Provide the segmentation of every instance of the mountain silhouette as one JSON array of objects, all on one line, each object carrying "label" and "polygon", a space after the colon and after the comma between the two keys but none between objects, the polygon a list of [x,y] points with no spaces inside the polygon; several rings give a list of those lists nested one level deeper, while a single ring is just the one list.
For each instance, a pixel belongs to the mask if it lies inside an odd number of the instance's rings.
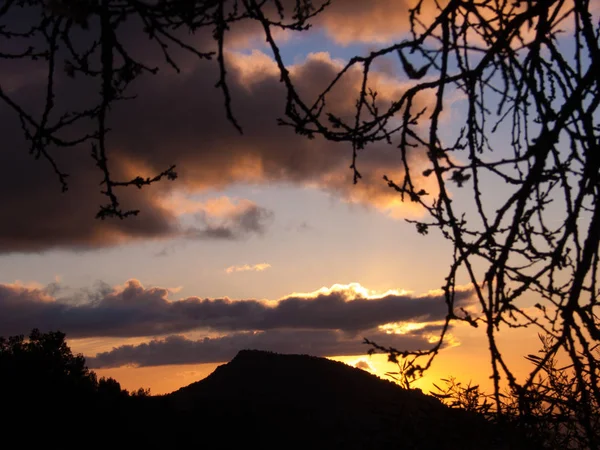
[{"label": "mountain silhouette", "polygon": [[0,444],[18,442],[21,447],[79,448],[86,443],[98,447],[234,449],[247,448],[270,449],[408,449],[419,450],[438,449],[457,450],[482,449],[503,450],[532,448],[507,429],[501,429],[475,414],[447,407],[438,400],[417,390],[406,390],[393,383],[342,363],[305,355],[286,355],[254,350],[243,350],[230,362],[220,366],[208,377],[165,396],[151,396],[143,389],[129,393],[114,379],[97,378],[95,373],[87,369],[83,355],[73,355],[62,332],[41,333],[34,329],[26,341],[22,335],[0,340],[0,422],[4,426]]},{"label": "mountain silhouette", "polygon": [[323,358],[301,355],[286,355],[254,350],[243,350],[230,362],[220,366],[208,377],[163,397],[164,407],[178,417],[184,417],[211,430],[218,439],[211,443],[211,448],[233,448],[239,445],[249,445],[253,448],[327,448],[362,449],[396,448],[409,449],[512,449],[522,448],[515,437],[511,443],[507,438],[507,434],[477,415],[450,408],[419,390],[407,390],[390,381],[381,379],[363,370]]}]

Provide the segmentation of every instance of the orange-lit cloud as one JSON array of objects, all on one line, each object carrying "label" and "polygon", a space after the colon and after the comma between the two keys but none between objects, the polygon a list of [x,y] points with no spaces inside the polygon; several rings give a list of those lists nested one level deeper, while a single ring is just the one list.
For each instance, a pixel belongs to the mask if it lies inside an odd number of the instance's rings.
[{"label": "orange-lit cloud", "polygon": [[[259,51],[251,55],[231,54],[228,77],[234,113],[244,129],[244,135],[239,135],[225,118],[222,93],[205,79],[218,76],[215,66],[198,63],[196,68],[178,76],[167,74],[142,79],[135,85],[140,94],[135,101],[118,104],[111,113],[111,124],[116,124],[111,131],[111,173],[117,180],[129,179],[137,174],[150,176],[175,163],[179,177],[175,182],[162,182],[150,188],[117,190],[123,209],[140,209],[142,214],[124,221],[105,221],[93,220],[99,205],[108,202],[98,191],[97,170],[84,149],[57,160],[65,172],[72,174],[70,190],[62,196],[51,171],[41,165],[32,165],[20,136],[20,129],[6,109],[0,105],[1,131],[8,150],[0,155],[1,163],[12,168],[0,183],[0,200],[15,214],[13,219],[0,223],[0,251],[36,251],[53,248],[89,248],[120,244],[133,240],[178,237],[182,232],[179,215],[195,212],[204,214],[206,232],[188,231],[189,238],[229,238],[240,234],[224,229],[231,225],[212,220],[245,208],[244,224],[252,222],[250,215],[261,222],[268,222],[270,212],[242,200],[237,203],[222,198],[201,204],[185,200],[189,194],[221,190],[235,184],[285,184],[322,190],[343,201],[375,208],[393,217],[414,217],[422,213],[416,204],[400,202],[398,194],[389,188],[382,179],[384,174],[396,179],[400,177],[402,162],[400,153],[394,145],[375,144],[361,151],[358,166],[364,178],[355,186],[352,181],[350,144],[329,142],[319,138],[312,140],[296,135],[292,129],[275,125],[287,96],[272,61]],[[318,53],[291,68],[299,90],[309,97],[316,95],[316,89],[335,76],[341,65],[324,53]],[[342,117],[351,117],[360,82],[360,70],[350,71],[328,101],[328,108]],[[406,86],[383,75],[373,75],[373,85],[381,91],[380,101],[387,104]],[[58,85],[57,96],[62,99],[86,99],[89,95],[85,88]],[[26,103],[28,95],[36,96],[34,88],[21,94]],[[20,192],[17,197],[8,192]],[[416,153],[412,157],[423,158]]]},{"label": "orange-lit cloud", "polygon": [[264,234],[273,217],[273,212],[264,208],[249,200],[222,196],[203,201],[199,201],[176,191],[168,195],[157,197],[157,201],[164,210],[177,217],[186,216],[191,216],[195,218],[195,226],[180,226],[178,232],[174,232],[171,237],[181,237],[195,239],[236,239],[252,234]]},{"label": "orange-lit cloud", "polygon": [[[373,0],[369,1],[355,0],[333,1],[324,13],[312,20],[316,28],[322,28],[334,40],[343,45],[359,42],[376,45],[393,43],[409,37],[408,32],[410,31],[409,10],[418,4],[418,0]],[[456,27],[462,26],[462,14],[467,15],[472,26],[466,29],[468,40],[471,44],[484,42],[475,30],[474,24],[485,21],[484,25],[497,30],[499,21],[497,19],[498,14],[497,7],[505,14],[510,11],[514,14],[521,14],[527,7],[526,2],[506,2],[495,5],[489,4],[477,8],[477,16],[470,8],[458,6],[461,13],[456,15]],[[448,4],[448,0],[423,0],[417,18],[426,27],[432,24],[441,12]],[[535,21],[531,27],[526,23],[520,29],[521,36],[527,41],[533,38],[536,33]],[[557,2],[561,9],[556,16],[560,18],[573,8],[573,1]],[[573,20],[568,20],[561,23],[561,30],[572,30]],[[590,2],[590,11],[596,15],[600,13],[600,6],[595,2]],[[514,45],[523,45],[520,41]],[[424,31],[418,27],[416,31]]]},{"label": "orange-lit cloud", "polygon": [[[249,54],[236,53],[237,43],[226,52],[227,78],[234,114],[245,131],[241,136],[226,119],[223,95],[214,85],[221,75],[213,62],[188,59],[180,76],[168,71],[137,80],[131,93],[137,95],[136,101],[116,103],[109,117],[111,132],[108,140],[110,169],[115,179],[126,180],[138,174],[151,176],[176,163],[180,178],[173,183],[164,182],[150,189],[116,189],[123,209],[140,209],[141,214],[126,221],[97,221],[93,216],[108,199],[99,194],[100,175],[86,148],[54,152],[62,171],[70,174],[71,189],[62,196],[54,172],[46,165],[32,163],[18,118],[3,102],[0,106],[0,129],[5,149],[0,156],[0,164],[8,169],[0,180],[0,200],[12,217],[0,223],[0,252],[32,252],[58,248],[82,249],[116,245],[142,239],[164,239],[181,235],[180,210],[162,201],[165,197],[218,191],[238,184],[288,185],[318,189],[330,194],[341,201],[364,205],[394,218],[419,217],[423,212],[418,205],[404,201],[381,180],[384,174],[402,184],[402,162],[397,142],[373,144],[359,152],[358,168],[363,177],[357,185],[352,184],[351,144],[327,141],[318,137],[312,141],[295,134],[293,129],[277,126],[277,119],[284,114],[286,93],[273,60],[263,51],[255,49]],[[313,21],[316,29],[323,30],[338,43],[365,42],[380,43],[403,38],[407,30],[407,9],[415,4],[415,0],[344,0],[335,2]],[[325,52],[316,52],[289,68],[296,87],[309,104],[338,73],[342,64]],[[97,101],[95,80],[84,80],[82,76],[69,81],[59,72],[55,95],[58,109],[62,111],[93,105]],[[352,123],[362,75],[358,67],[348,71],[327,99],[327,110]],[[378,101],[383,109],[407,89],[406,77],[390,59],[371,73],[370,84],[379,94]],[[10,84],[11,95],[28,111],[36,111],[45,97],[43,78],[35,77]],[[227,229],[230,224],[209,222],[211,205],[202,205],[207,223],[204,229],[187,231],[187,236],[205,239],[230,238],[241,234]],[[417,186],[435,195],[435,180],[418,176],[428,164],[424,151],[416,149],[409,154]],[[10,65],[2,68],[0,79],[14,79],[15,74],[40,73],[46,61],[30,61],[26,69]],[[125,38],[135,51],[153,61],[163,57],[132,33]],[[243,22],[232,32],[233,42],[261,34],[251,22]],[[446,2],[424,1],[421,16],[426,24]],[[214,46],[210,33],[200,33],[193,41],[203,48]],[[427,92],[418,100],[419,106],[431,106],[433,92]],[[255,215],[267,221],[268,212],[255,205]],[[445,108],[443,119],[452,122],[451,108]],[[288,0],[284,2],[289,13],[295,2]],[[89,132],[83,125],[73,133]],[[290,33],[285,33],[284,40],[293,39]]]},{"label": "orange-lit cloud", "polygon": [[[330,287],[325,286],[312,292],[304,293],[293,293],[288,297],[298,297],[308,299],[315,299],[321,296],[338,295],[349,301],[354,298],[371,299],[380,299],[389,296],[406,296],[411,294],[411,291],[401,290],[389,290],[384,292],[380,292],[363,287],[360,283],[349,283],[347,284],[335,284]],[[436,297],[440,293],[432,291]]]},{"label": "orange-lit cloud", "polygon": [[[219,332],[265,331],[279,329],[329,329],[351,334],[374,329],[392,322],[424,322],[429,327],[439,327],[438,322],[446,316],[446,306],[443,295],[414,296],[401,291],[392,291],[376,294],[355,283],[350,285],[336,285],[305,294],[292,294],[277,300],[206,298],[191,297],[175,300],[169,298],[170,290],[159,287],[146,288],[138,281],[133,279],[121,286],[113,288],[103,285],[97,293],[87,290],[55,297],[46,290],[12,285],[0,285],[0,335],[27,333],[30,328],[61,329],[71,337],[127,337],[148,336],[204,330]],[[469,306],[473,301],[472,293],[466,290],[457,292],[456,301],[458,306]],[[404,336],[425,330],[417,327],[406,331]],[[383,335],[392,334],[381,328],[378,333]]]},{"label": "orange-lit cloud", "polygon": [[[409,9],[417,4],[418,0],[334,0],[324,11],[311,20],[312,30],[324,30],[328,37],[340,44],[345,45],[358,42],[373,43],[377,44],[388,43],[405,35],[410,30],[409,15]],[[236,48],[246,48],[264,44],[264,39],[261,27],[254,23],[244,23],[241,27],[233,28],[230,40],[230,45]],[[421,20],[427,23],[435,18],[435,14],[440,11],[437,5],[443,8],[448,0],[426,0],[422,3],[421,12]],[[274,28],[273,32],[279,43],[293,39],[298,33],[284,31]],[[287,18],[290,19],[296,0],[283,0]],[[279,20],[277,11],[273,8],[267,9],[265,14],[273,20]],[[313,5],[319,6],[325,2],[316,0]]]},{"label": "orange-lit cloud", "polygon": [[[408,10],[416,4],[416,0],[374,0],[370,1],[356,0],[333,1],[331,6],[319,17],[315,19],[316,26],[323,26],[329,35],[338,42],[344,44],[349,44],[353,42],[380,43],[385,43],[403,36],[409,29],[409,19]],[[433,3],[425,1],[422,13],[427,18],[432,18],[435,10]]]},{"label": "orange-lit cloud", "polygon": [[[43,331],[60,329],[71,339],[81,340],[80,347],[89,352],[96,348],[99,354],[88,362],[97,367],[113,367],[128,364],[140,365],[185,364],[226,361],[242,348],[255,348],[287,353],[299,352],[322,356],[333,355],[355,355],[364,352],[363,338],[367,337],[381,345],[413,350],[429,348],[433,342],[431,337],[441,330],[446,311],[445,299],[437,294],[416,296],[400,290],[377,292],[365,288],[356,282],[346,285],[339,284],[302,294],[292,294],[277,300],[268,300],[188,297],[177,300],[169,299],[172,290],[159,287],[145,288],[138,280],[130,280],[121,286],[113,287],[102,285],[97,290],[67,291],[55,286],[51,289],[0,283],[0,335],[25,334],[35,327]],[[470,291],[457,292],[456,304],[467,306],[474,301]],[[390,332],[392,323],[411,323],[398,332]],[[118,346],[106,351],[106,339]],[[158,337],[151,341],[147,337]]]},{"label": "orange-lit cloud", "polygon": [[225,270],[226,273],[229,274],[240,272],[252,271],[261,272],[271,267],[271,265],[267,263],[258,263],[260,264],[248,265],[249,264],[241,265],[228,266]]},{"label": "orange-lit cloud", "polygon": [[[57,185],[52,173],[45,167],[32,165],[20,136],[18,120],[0,105],[1,130],[8,150],[0,156],[3,166],[12,168],[0,181],[0,192],[20,192],[19,196],[0,197],[0,201],[16,213],[14,219],[0,224],[0,251],[36,251],[54,248],[90,248],[122,244],[137,239],[161,239],[182,236],[180,216],[189,213],[204,214],[205,221],[200,230],[187,230],[187,236],[204,239],[230,238],[241,234],[230,230],[231,213],[227,218],[214,214],[223,200],[200,204],[185,199],[188,194],[221,190],[236,184],[283,184],[322,190],[343,201],[373,208],[394,218],[419,217],[423,212],[417,204],[400,201],[400,196],[383,182],[383,174],[401,183],[402,159],[396,144],[376,143],[359,152],[358,168],[363,177],[356,186],[352,181],[350,144],[330,142],[318,137],[312,140],[296,135],[292,129],[275,125],[285,103],[286,93],[272,58],[255,49],[251,54],[227,53],[228,80],[234,113],[245,132],[240,136],[225,118],[222,93],[206,80],[217,80],[220,74],[213,63],[195,62],[179,75],[168,72],[138,80],[135,85],[136,101],[118,103],[110,112],[110,169],[116,180],[129,179],[139,174],[149,177],[176,163],[179,177],[175,182],[163,182],[152,188],[117,190],[123,209],[141,209],[141,214],[126,221],[94,221],[98,206],[108,201],[98,193],[98,172],[84,149],[57,160],[65,172],[70,173],[71,189],[64,195],[47,187]],[[369,2],[351,1],[345,4],[344,15],[335,5],[323,15],[330,30],[346,30],[359,38],[368,36],[367,28],[359,33],[338,21],[353,17],[360,26],[385,30],[378,20],[385,16],[390,31],[399,29],[391,16],[382,11],[402,11],[404,6],[387,1]],[[299,92],[311,102],[341,68],[341,62],[320,51],[289,68]],[[357,67],[346,74],[327,99],[327,111],[351,122],[362,79],[361,69]],[[378,101],[382,108],[390,105],[410,84],[390,73],[373,71],[369,86],[379,92]],[[67,110],[69,105],[95,101],[89,83],[78,80],[57,85],[56,96]],[[18,97],[26,105],[42,98],[43,86],[32,85],[18,92]],[[434,195],[432,180],[420,178],[418,169],[413,171],[416,183]],[[417,168],[426,165],[424,153],[417,150],[408,155]],[[254,204],[254,216],[268,223],[269,212]],[[251,209],[249,203],[239,202],[237,212]],[[425,96],[418,101],[425,106],[432,100]]]}]

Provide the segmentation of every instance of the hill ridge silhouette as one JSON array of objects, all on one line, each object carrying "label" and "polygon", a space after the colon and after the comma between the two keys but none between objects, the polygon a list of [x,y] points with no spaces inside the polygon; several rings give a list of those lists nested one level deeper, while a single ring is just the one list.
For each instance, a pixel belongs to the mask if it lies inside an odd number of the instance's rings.
[{"label": "hill ridge silhouette", "polygon": [[[264,447],[276,446],[277,442],[286,442],[287,448],[299,447],[360,449],[364,448],[449,449],[510,449],[527,448],[515,442],[507,442],[507,435],[480,417],[462,410],[452,409],[418,390],[405,390],[395,383],[343,363],[309,355],[279,353],[248,349],[240,351],[230,362],[219,366],[207,377],[164,396],[169,409],[185,416],[200,418],[214,430],[223,429],[222,448],[230,448],[238,444],[237,435],[245,436],[241,441],[259,443]],[[235,430],[235,435],[227,432],[230,426]]]}]

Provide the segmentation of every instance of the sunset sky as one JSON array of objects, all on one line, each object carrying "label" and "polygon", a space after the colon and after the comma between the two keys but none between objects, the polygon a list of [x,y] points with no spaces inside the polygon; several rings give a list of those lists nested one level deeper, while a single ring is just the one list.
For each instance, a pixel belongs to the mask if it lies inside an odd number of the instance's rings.
[{"label": "sunset sky", "polygon": [[[164,67],[158,75],[141,77],[132,88],[139,98],[118,105],[110,114],[109,157],[113,172],[122,178],[152,175],[175,163],[180,178],[139,190],[134,188],[118,191],[126,207],[140,208],[140,215],[126,220],[93,218],[104,199],[99,194],[100,175],[86,148],[56,151],[57,162],[70,174],[70,190],[63,194],[50,166],[29,156],[16,115],[0,103],[1,168],[0,199],[4,212],[0,227],[0,335],[26,334],[33,328],[64,331],[73,350],[85,354],[91,367],[102,376],[113,376],[127,388],[148,387],[156,394],[168,392],[202,378],[245,347],[332,357],[383,374],[392,367],[383,356],[367,357],[363,337],[401,349],[429,348],[442,327],[446,311],[441,290],[452,256],[450,244],[434,232],[422,237],[406,219],[423,217],[414,204],[404,204],[381,178],[399,173],[400,154],[395,145],[379,144],[367,148],[358,159],[363,178],[356,186],[352,182],[350,145],[307,139],[275,123],[284,113],[285,93],[271,54],[258,27],[243,23],[231,29],[226,61],[233,111],[245,133],[241,136],[226,119],[222,93],[214,87],[218,77],[216,64],[179,53],[182,74]],[[316,95],[350,57],[406,38],[408,0],[335,0],[307,33],[278,33],[281,51],[302,94]],[[450,338],[427,378],[417,385],[427,390],[433,380],[452,375],[489,386],[489,359],[483,331],[462,325],[451,328]],[[44,88],[44,65],[17,63],[0,69],[1,88],[34,110]],[[410,85],[396,57],[379,61],[374,81],[384,100],[394,98]],[[500,342],[518,366],[523,356],[538,349],[534,331],[521,331],[505,335]],[[76,80],[59,79],[57,98],[68,107],[95,98],[87,84]],[[352,71],[333,99],[332,109],[348,113],[354,108],[361,73]],[[466,104],[457,94],[443,111],[442,134],[451,137],[463,126]],[[124,38],[150,61],[164,66],[159,53],[133,34]],[[489,183],[490,203],[502,201],[502,187]],[[456,296],[467,309],[475,302],[467,287]],[[210,33],[197,35],[198,47],[213,49]]]}]

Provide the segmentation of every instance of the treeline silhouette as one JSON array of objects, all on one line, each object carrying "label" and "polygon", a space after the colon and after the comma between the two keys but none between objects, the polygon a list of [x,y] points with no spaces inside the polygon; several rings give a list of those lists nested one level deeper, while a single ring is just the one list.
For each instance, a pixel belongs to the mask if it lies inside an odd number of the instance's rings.
[{"label": "treeline silhouette", "polygon": [[0,402],[5,442],[17,441],[24,449],[36,445],[69,448],[85,445],[121,447],[126,445],[156,447],[236,448],[242,445],[259,448],[322,448],[367,449],[390,448],[417,449],[506,449],[535,448],[515,431],[493,425],[481,415],[464,410],[453,409],[418,390],[409,390],[345,364],[305,355],[284,355],[252,350],[241,351],[230,363],[221,366],[208,377],[168,395],[153,396],[144,388],[129,393],[113,378],[99,378],[86,367],[84,357],[72,353],[66,342],[64,333],[33,330],[28,338],[17,336],[0,339]]},{"label": "treeline silhouette", "polygon": [[[119,383],[112,378],[99,378],[86,367],[83,355],[73,355],[65,340],[65,334],[59,331],[42,333],[35,328],[26,340],[23,335],[6,338],[0,336],[0,419],[4,429],[3,438],[9,442],[14,440],[26,449],[35,444],[58,445],[69,448],[83,443],[79,439],[83,438],[97,444],[106,444],[115,439],[130,441],[125,435],[133,431],[132,425],[141,425],[145,417],[144,411],[148,407],[149,391],[142,388],[133,392],[122,389]],[[138,433],[136,440],[144,441],[143,433]]]}]

